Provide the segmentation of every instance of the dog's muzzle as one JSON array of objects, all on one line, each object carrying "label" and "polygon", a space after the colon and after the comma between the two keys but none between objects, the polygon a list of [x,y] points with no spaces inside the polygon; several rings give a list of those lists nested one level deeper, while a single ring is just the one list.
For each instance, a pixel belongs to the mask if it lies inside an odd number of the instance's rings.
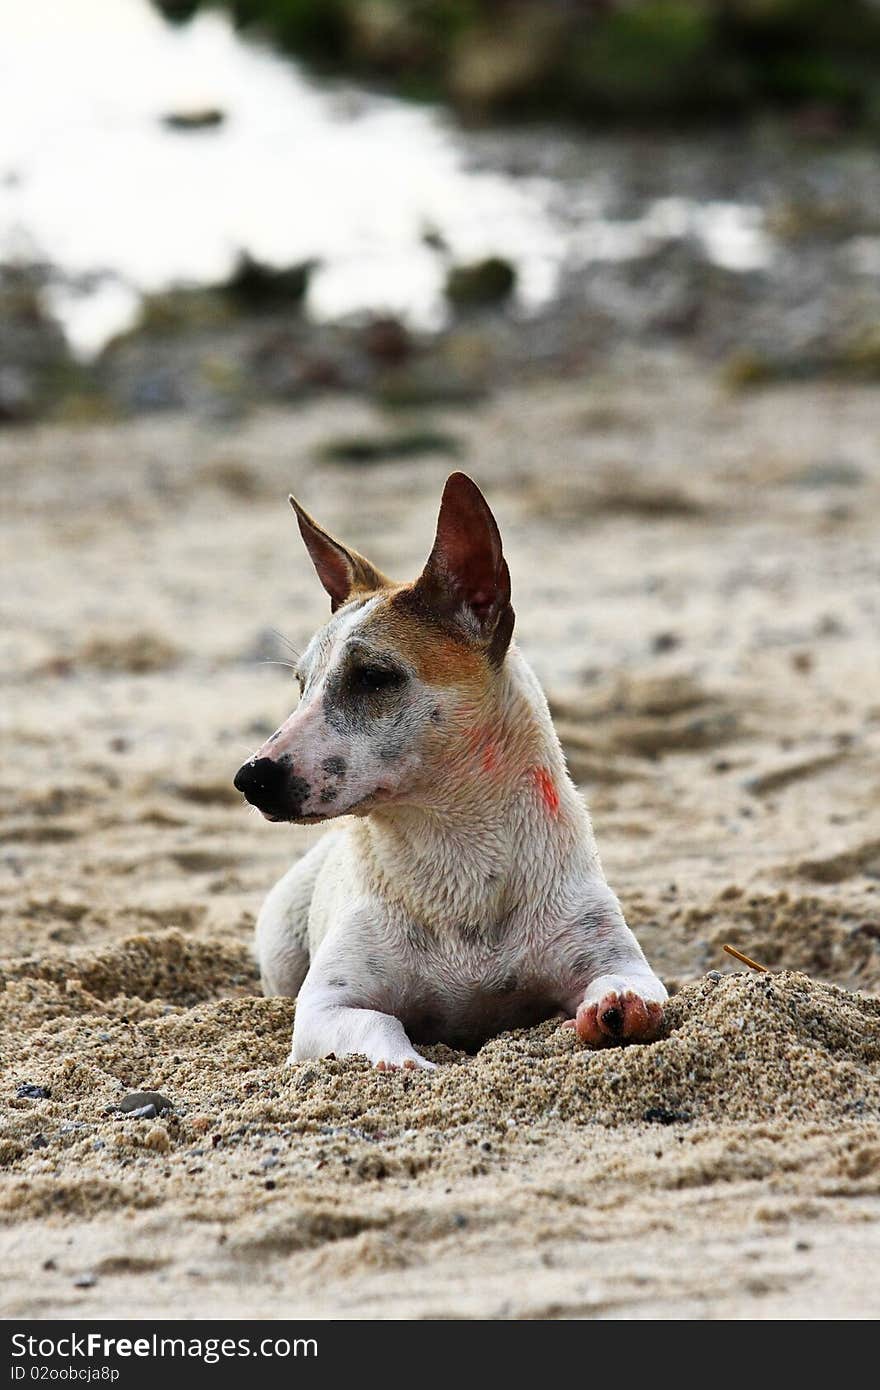
[{"label": "dog's muzzle", "polygon": [[288,764],[265,757],[252,759],[240,768],[234,778],[234,787],[266,817],[273,820],[295,820],[301,818],[303,805],[309,794],[309,785],[303,778],[293,775]]}]

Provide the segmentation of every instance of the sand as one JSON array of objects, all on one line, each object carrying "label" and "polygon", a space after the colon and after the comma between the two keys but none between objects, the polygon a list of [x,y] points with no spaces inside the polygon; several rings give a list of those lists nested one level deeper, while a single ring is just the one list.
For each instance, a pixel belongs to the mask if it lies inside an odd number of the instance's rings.
[{"label": "sand", "polygon": [[[650,957],[673,991],[664,1035],[655,1045],[588,1053],[551,1024],[494,1039],[474,1057],[437,1047],[433,1074],[378,1075],[358,1058],[285,1067],[294,1003],[260,998],[249,945],[262,893],[322,831],[268,825],[243,807],[230,782],[236,767],[294,702],[285,639],[301,647],[325,610],[284,500],[289,489],[391,574],[414,574],[428,546],[445,467],[436,457],[367,466],[330,464],[323,447],[334,438],[390,428],[369,406],[337,399],[223,424],[179,417],[10,431],[2,436],[4,794],[2,801],[0,1240],[4,1316],[808,1318],[877,1317],[876,1263],[880,1252],[880,477],[875,456],[880,407],[870,388],[810,385],[732,397],[694,366],[672,357],[630,362],[599,380],[531,386],[469,411],[437,411],[430,423],[460,440],[462,464],[485,486],[501,521],[513,575],[519,641],[548,689],[573,770],[590,802],[607,873]],[[113,1109],[129,1091],[158,1090],[172,1103],[165,1115],[133,1119]],[[758,976],[720,951],[727,940],[772,969]]]}]

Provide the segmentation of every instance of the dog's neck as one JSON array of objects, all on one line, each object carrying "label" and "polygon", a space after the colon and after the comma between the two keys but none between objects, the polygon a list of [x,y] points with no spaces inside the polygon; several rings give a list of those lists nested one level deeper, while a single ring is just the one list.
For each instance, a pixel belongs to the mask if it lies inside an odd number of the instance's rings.
[{"label": "dog's neck", "polygon": [[533,673],[516,649],[511,649],[475,725],[458,731],[450,740],[450,755],[441,775],[431,782],[429,794],[377,809],[357,825],[371,888],[423,924],[438,929],[451,925],[491,927],[522,903],[547,899],[575,858],[597,873],[601,872],[586,806],[571,783],[543,693]]}]

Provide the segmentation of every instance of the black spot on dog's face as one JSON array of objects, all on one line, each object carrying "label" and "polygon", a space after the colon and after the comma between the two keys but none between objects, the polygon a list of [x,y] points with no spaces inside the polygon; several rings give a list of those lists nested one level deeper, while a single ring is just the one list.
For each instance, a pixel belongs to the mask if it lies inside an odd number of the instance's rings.
[{"label": "black spot on dog's face", "polygon": [[398,734],[380,744],[377,751],[380,761],[385,764],[392,764],[399,761],[405,752],[405,743]]},{"label": "black spot on dog's face", "polygon": [[389,655],[368,650],[362,643],[352,643],[340,664],[327,678],[323,706],[324,715],[329,725],[338,732],[351,736],[371,732],[381,720],[400,711],[407,704],[408,671]]},{"label": "black spot on dog's face", "polygon": [[336,798],[338,794],[338,789],[335,784],[329,784],[323,788],[320,794],[320,801],[322,805],[327,805],[333,802]]},{"label": "black spot on dog's face", "polygon": [[331,776],[338,777],[342,777],[346,774],[347,766],[346,759],[341,756],[332,756],[325,759],[322,764],[322,768],[324,772]]},{"label": "black spot on dog's face", "polygon": [[407,728],[407,712],[401,711],[392,717],[391,721],[392,729],[386,733],[378,746],[378,754],[380,761],[386,764],[392,764],[399,761],[405,755],[410,739],[409,732]]},{"label": "black spot on dog's face", "polygon": [[295,814],[301,814],[303,803],[307,800],[311,789],[309,783],[301,777],[292,776],[288,784],[288,792]]}]

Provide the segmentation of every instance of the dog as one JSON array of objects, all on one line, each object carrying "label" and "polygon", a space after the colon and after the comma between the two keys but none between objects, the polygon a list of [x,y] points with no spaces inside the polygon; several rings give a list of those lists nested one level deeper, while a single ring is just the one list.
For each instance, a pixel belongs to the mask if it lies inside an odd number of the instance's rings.
[{"label": "dog", "polygon": [[529,1026],[556,1016],[590,1047],[654,1040],[661,1030],[666,990],[649,965],[604,878],[587,808],[571,781],[539,682],[514,644],[510,578],[496,521],[475,482],[457,472],[445,484],[433,548],[417,581],[398,584],[328,533],[291,497],[303,540],[331,603],[331,619],[311,640],[296,669],[302,697],[296,709],[236,774],[233,785],[270,821],[312,824],[343,817],[270,891],[257,921],[257,950],[264,993],[297,998],[290,1062],[362,1053],[378,1070],[433,1067],[414,1044],[442,1043],[471,1052],[501,1031]]}]

